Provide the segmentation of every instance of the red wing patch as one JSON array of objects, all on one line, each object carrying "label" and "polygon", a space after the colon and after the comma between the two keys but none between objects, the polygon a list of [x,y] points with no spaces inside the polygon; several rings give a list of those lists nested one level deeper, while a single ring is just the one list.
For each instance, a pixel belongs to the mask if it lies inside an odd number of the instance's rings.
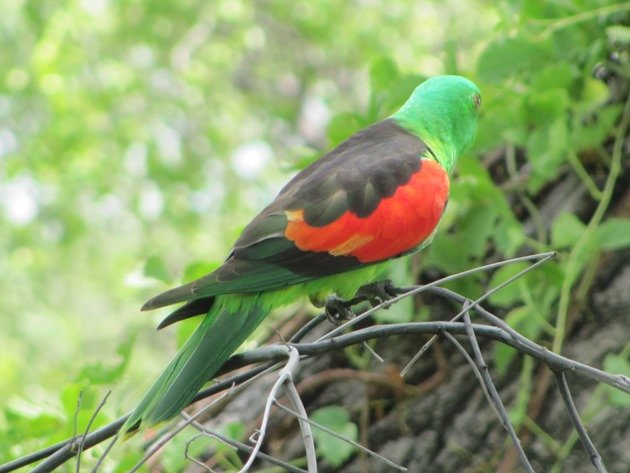
[{"label": "red wing patch", "polygon": [[288,221],[285,236],[294,242],[299,249],[306,251],[326,252],[336,256],[344,255],[353,256],[363,263],[369,263],[387,259],[413,249],[424,241],[435,229],[445,208],[448,197],[449,185],[448,175],[438,163],[429,159],[423,159],[420,169],[413,175],[408,183],[399,187],[391,197],[383,199],[375,210],[368,217],[360,218],[350,212],[345,213],[332,223],[321,227],[312,227],[304,221],[303,210],[285,211]]}]

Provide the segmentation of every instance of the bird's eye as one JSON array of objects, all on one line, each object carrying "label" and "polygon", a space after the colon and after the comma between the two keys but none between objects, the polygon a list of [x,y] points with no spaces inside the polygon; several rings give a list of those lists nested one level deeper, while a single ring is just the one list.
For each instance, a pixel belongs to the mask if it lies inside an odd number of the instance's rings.
[{"label": "bird's eye", "polygon": [[481,97],[479,94],[475,94],[473,97],[473,101],[475,110],[477,110],[480,108],[481,102]]}]

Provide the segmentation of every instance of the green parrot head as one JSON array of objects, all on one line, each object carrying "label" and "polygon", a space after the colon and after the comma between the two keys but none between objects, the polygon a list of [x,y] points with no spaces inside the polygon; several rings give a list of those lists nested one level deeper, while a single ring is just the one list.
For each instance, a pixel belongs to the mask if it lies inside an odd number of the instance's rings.
[{"label": "green parrot head", "polygon": [[472,81],[460,76],[448,75],[433,77],[420,84],[399,111],[392,116],[398,123],[421,138],[427,145],[435,158],[446,170],[450,174],[457,160],[472,144],[476,135],[478,110],[481,103],[481,94],[479,89]]}]

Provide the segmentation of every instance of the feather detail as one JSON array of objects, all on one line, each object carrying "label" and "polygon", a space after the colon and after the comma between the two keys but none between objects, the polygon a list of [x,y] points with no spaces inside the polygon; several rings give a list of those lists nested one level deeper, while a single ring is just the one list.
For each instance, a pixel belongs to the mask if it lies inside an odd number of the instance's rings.
[{"label": "feather detail", "polygon": [[288,221],[285,233],[286,238],[294,242],[301,251],[325,252],[337,256],[353,256],[363,263],[370,263],[391,258],[407,252],[422,244],[434,231],[444,210],[448,198],[449,180],[445,171],[435,160],[423,159],[419,170],[412,175],[408,183],[399,187],[391,197],[382,199],[374,211],[368,216],[362,218],[348,211],[336,220],[324,226],[312,226],[305,220],[303,211],[295,210],[285,212]]}]

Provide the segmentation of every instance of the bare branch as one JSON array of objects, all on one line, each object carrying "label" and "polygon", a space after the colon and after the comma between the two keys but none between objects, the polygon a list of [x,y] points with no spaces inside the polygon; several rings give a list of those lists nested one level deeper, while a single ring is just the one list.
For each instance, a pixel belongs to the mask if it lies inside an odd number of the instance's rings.
[{"label": "bare branch", "polygon": [[107,445],[104,451],[91,471],[93,472],[91,473],[97,473],[98,470],[102,464],[102,463],[109,453],[117,441],[117,436],[113,436],[111,440]]},{"label": "bare branch", "polygon": [[[187,441],[185,445],[184,454],[185,459],[186,459],[197,465],[207,471],[211,473],[215,473],[215,471],[204,463],[198,460],[189,454],[189,450],[192,443],[197,439],[201,437],[214,437],[213,435],[209,435],[204,433],[199,433],[201,434],[196,435]],[[190,421],[192,425],[192,420],[190,420]],[[233,447],[228,444],[230,447],[235,448]]]},{"label": "bare branch", "polygon": [[[509,326],[502,320],[482,307],[477,305],[474,310],[485,319],[496,325],[509,335],[509,339],[501,340],[520,351],[544,362],[551,370],[569,370],[580,373],[583,376],[596,381],[604,383],[630,394],[630,377],[622,374],[610,374],[598,369],[552,352],[546,348],[541,346],[521,335]],[[450,290],[441,288],[431,288],[430,292],[442,295],[457,301],[463,304],[468,299]],[[516,342],[512,345],[511,341]]]},{"label": "bare branch", "polygon": [[570,392],[564,371],[553,371],[558,387],[570,418],[591,461],[599,473],[606,473],[607,471],[604,465],[602,458],[589,436],[582,422]]},{"label": "bare branch", "polygon": [[[628,393],[630,393],[630,378],[621,374],[613,375],[549,351],[548,349],[531,341],[515,332],[517,336],[506,333],[503,329],[479,324],[471,324],[477,335],[497,340],[541,361],[553,368],[571,370],[596,381],[602,382]],[[465,324],[457,322],[416,322],[373,326],[330,339],[319,342],[297,344],[293,344],[302,354],[311,356],[341,349],[366,340],[377,338],[385,338],[396,335],[429,334],[439,334],[447,331],[454,335],[466,335]],[[443,288],[433,288],[448,293],[456,294]],[[474,309],[481,314],[484,310],[478,307]],[[457,295],[463,302],[467,298]],[[489,312],[484,312],[494,317]]]},{"label": "bare branch", "polygon": [[298,413],[283,405],[275,401],[275,405],[282,410],[283,410],[321,430],[343,441],[352,445],[356,448],[379,460],[388,465],[401,471],[407,471],[407,468],[399,465],[354,441],[347,437],[341,435],[314,421],[302,416]]},{"label": "bare branch", "polygon": [[363,342],[362,345],[379,363],[384,363],[384,359],[371,347],[369,345],[367,342]]},{"label": "bare branch", "polygon": [[[515,281],[544,263],[550,259],[556,256],[555,252],[532,255],[542,258],[530,266],[522,270],[502,283],[486,292],[480,297],[468,305],[468,310],[475,308],[482,302],[487,299],[493,294]],[[409,362],[403,369],[401,372],[401,377],[404,377],[413,364],[421,357],[436,340],[438,336],[432,336],[429,340]],[[458,321],[467,310],[463,309],[451,319],[451,322]],[[515,262],[520,261],[520,258],[515,258],[510,262]],[[412,291],[404,294],[406,295],[412,293]],[[509,260],[504,262],[507,263],[511,261]]]},{"label": "bare branch", "polygon": [[[78,418],[81,407],[83,396],[83,390],[81,390],[78,395],[73,421],[74,421],[73,428],[73,438],[77,439],[78,433]],[[79,473],[80,463],[81,448],[79,444],[77,456],[76,473]]]},{"label": "bare branch", "polygon": [[502,420],[500,415],[495,406],[489,393],[482,376],[474,361],[470,356],[466,350],[456,338],[448,332],[444,332],[444,336],[451,341],[460,352],[465,358],[471,367],[480,385],[488,403],[496,414],[498,420]]},{"label": "bare branch", "polygon": [[[494,405],[500,416],[503,425],[508,432],[514,444],[523,467],[530,473],[535,473],[523,449],[520,441],[509,419],[508,413],[490,376],[488,367],[484,360],[471,323],[469,314],[466,310],[463,315],[465,320],[466,332],[470,341],[474,356],[475,362],[482,376],[485,385]],[[464,303],[464,310],[468,306]]]},{"label": "bare branch", "polygon": [[299,423],[305,448],[308,468],[308,473],[317,473],[317,461],[313,435],[312,434],[309,423],[302,419],[308,419],[307,414],[304,406],[292,378],[287,383],[287,394],[293,406],[300,415],[298,418]]},{"label": "bare branch", "polygon": [[[570,370],[584,377],[607,384],[630,394],[630,380],[627,376],[610,374],[576,361],[561,356],[519,335],[514,336],[499,328],[476,324],[471,324],[476,335],[497,340],[545,363],[553,369]],[[465,324],[448,322],[417,322],[411,323],[373,326],[331,339],[318,342],[291,345],[303,356],[312,357],[368,340],[399,335],[439,334],[447,331],[453,335],[465,335]],[[75,455],[71,445],[73,438],[1,466],[0,473],[6,473],[45,458],[48,459],[32,471],[41,473],[51,471]],[[252,363],[277,359],[281,353],[286,353],[286,347],[276,345],[257,349],[232,357],[231,367],[247,366]],[[271,363],[256,367],[220,382],[202,391],[194,398],[195,402],[228,389],[233,384],[239,384],[270,368]],[[124,416],[86,436],[83,449],[89,448],[115,435],[128,416]],[[430,291],[461,303],[468,299],[445,288],[431,288]],[[474,310],[485,317],[496,317],[481,307]]]},{"label": "bare branch", "polygon": [[[192,421],[191,425],[204,434],[214,438],[244,453],[251,454],[254,448],[241,442],[236,441],[217,432],[211,430],[202,424],[196,421]],[[283,461],[261,452],[258,453],[258,458],[277,465],[283,468],[290,473],[308,473],[307,471],[294,466],[289,463]],[[182,414],[186,419],[190,418],[189,414],[183,413]]]},{"label": "bare branch", "polygon": [[86,438],[93,423],[96,417],[105,404],[112,391],[110,389],[101,400],[90,418],[83,434],[79,442],[78,441],[77,452],[76,473],[80,473],[80,462],[81,454],[83,450],[83,446]]},{"label": "bare branch", "polygon": [[283,384],[292,378],[293,372],[297,368],[299,361],[299,353],[294,347],[286,346],[289,351],[289,358],[284,368],[279,372],[278,377],[268,396],[265,406],[263,418],[257,437],[255,446],[248,460],[238,473],[246,473],[251,467],[256,458],[264,440],[269,419],[271,407],[275,399],[277,393]]}]

